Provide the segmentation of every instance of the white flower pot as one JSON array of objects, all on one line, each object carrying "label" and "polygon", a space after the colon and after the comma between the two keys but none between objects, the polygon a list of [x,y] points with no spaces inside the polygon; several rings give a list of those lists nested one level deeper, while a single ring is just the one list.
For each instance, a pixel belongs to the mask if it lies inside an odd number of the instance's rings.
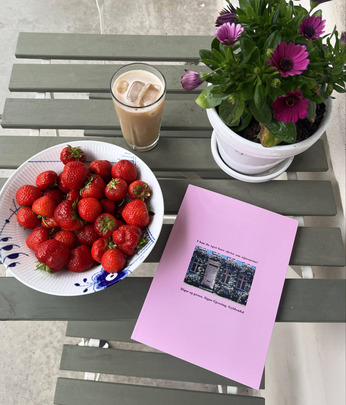
[{"label": "white flower pot", "polygon": [[303,152],[313,145],[322,135],[325,131],[331,117],[332,108],[330,98],[326,104],[326,112],[316,132],[306,140],[290,145],[281,145],[270,147],[264,147],[260,144],[248,140],[240,136],[234,132],[223,122],[214,108],[207,110],[208,119],[214,129],[219,153],[223,161],[230,167],[237,172],[249,175],[262,173],[274,167],[283,161],[299,154]]}]

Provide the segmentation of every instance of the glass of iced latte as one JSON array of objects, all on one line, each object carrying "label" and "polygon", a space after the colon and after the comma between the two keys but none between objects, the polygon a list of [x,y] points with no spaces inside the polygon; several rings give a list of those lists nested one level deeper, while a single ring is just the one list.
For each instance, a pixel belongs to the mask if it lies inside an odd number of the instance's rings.
[{"label": "glass of iced latte", "polygon": [[133,150],[146,151],[155,147],[159,139],[161,119],[164,103],[166,91],[166,82],[164,76],[156,68],[144,63],[133,63],[122,67],[114,74],[111,80],[110,88],[115,109],[120,122],[121,130],[126,141]]}]

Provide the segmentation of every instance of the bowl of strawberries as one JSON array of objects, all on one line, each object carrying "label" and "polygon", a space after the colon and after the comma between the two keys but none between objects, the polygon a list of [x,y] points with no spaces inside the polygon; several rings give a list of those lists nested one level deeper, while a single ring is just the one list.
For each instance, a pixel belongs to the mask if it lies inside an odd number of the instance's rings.
[{"label": "bowl of strawberries", "polygon": [[145,260],[155,245],[162,227],[164,211],[163,197],[159,183],[151,170],[140,158],[123,148],[103,142],[81,140],[51,147],[37,154],[21,165],[5,184],[0,193],[0,258],[4,265],[19,281],[36,290],[53,295],[72,296],[87,294],[102,290],[127,277]]}]

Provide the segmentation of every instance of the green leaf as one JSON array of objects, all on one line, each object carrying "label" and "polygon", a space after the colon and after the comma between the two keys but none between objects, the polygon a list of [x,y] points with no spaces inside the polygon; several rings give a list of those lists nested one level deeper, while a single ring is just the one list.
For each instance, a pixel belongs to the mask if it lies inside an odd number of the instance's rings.
[{"label": "green leaf", "polygon": [[279,4],[276,9],[275,13],[272,20],[272,24],[276,24],[276,22],[280,14],[281,8],[280,9],[280,4]]},{"label": "green leaf", "polygon": [[259,81],[258,81],[255,88],[254,97],[254,101],[257,108],[258,109],[260,110],[265,100],[265,89],[261,82]]},{"label": "green leaf", "polygon": [[229,96],[223,93],[222,87],[221,87],[217,85],[210,85],[212,86],[207,86],[200,94],[196,100],[196,103],[203,108],[212,108],[217,106],[220,105],[223,100]]},{"label": "green leaf", "polygon": [[281,35],[279,31],[274,31],[267,39],[264,45],[264,50],[267,51],[268,49],[272,49],[274,50],[281,41]]},{"label": "green leaf", "polygon": [[250,110],[253,115],[258,122],[261,122],[267,126],[272,120],[272,112],[270,107],[265,103],[262,105],[260,109],[257,108],[254,102],[250,102]]},{"label": "green leaf", "polygon": [[260,124],[260,131],[259,135],[260,141],[262,146],[267,147],[271,147],[276,145],[280,143],[281,142],[279,138],[275,136],[269,131],[267,127],[266,127],[262,124]]},{"label": "green leaf", "polygon": [[240,120],[240,124],[236,126],[232,126],[233,131],[235,132],[239,132],[246,128],[249,124],[252,118],[252,114],[249,110],[245,108]]},{"label": "green leaf", "polygon": [[266,126],[272,135],[278,138],[283,142],[283,141],[287,143],[294,143],[296,140],[296,125],[291,122],[287,124],[283,122],[275,120],[273,120],[273,122],[269,124],[266,124]]},{"label": "green leaf", "polygon": [[316,108],[317,104],[315,102],[310,100],[308,106],[308,111],[307,118],[310,122],[314,122],[314,121],[316,117]]},{"label": "green leaf", "polygon": [[203,63],[210,68],[210,69],[215,70],[219,67],[219,63],[214,60],[208,59],[201,59],[202,64]]},{"label": "green leaf", "polygon": [[247,101],[248,100],[253,99],[254,95],[254,81],[255,75],[252,80],[247,82],[242,83],[240,87],[241,95],[243,99],[243,100]]},{"label": "green leaf", "polygon": [[256,17],[255,16],[255,12],[254,10],[251,6],[247,6],[246,11],[246,13],[247,17],[252,18]]},{"label": "green leaf", "polygon": [[314,89],[317,85],[317,84],[316,80],[308,77],[303,76],[299,79],[301,79],[300,84],[301,82],[301,87],[304,87],[308,89],[309,90]]},{"label": "green leaf", "polygon": [[244,64],[248,62],[251,58],[253,54],[257,49],[258,52],[258,48],[254,42],[249,39],[245,37],[242,37],[240,40],[240,45],[241,51],[244,56],[243,61],[242,59],[241,64]]},{"label": "green leaf", "polygon": [[238,125],[240,118],[243,113],[245,108],[245,104],[243,100],[241,99],[237,99],[235,103],[231,103],[230,101],[226,100],[224,100],[221,104],[219,108],[219,114],[221,118],[227,125],[231,126]]},{"label": "green leaf", "polygon": [[214,38],[211,44],[211,49],[214,50],[219,50],[220,48],[220,44],[221,44],[219,40],[216,38]]}]

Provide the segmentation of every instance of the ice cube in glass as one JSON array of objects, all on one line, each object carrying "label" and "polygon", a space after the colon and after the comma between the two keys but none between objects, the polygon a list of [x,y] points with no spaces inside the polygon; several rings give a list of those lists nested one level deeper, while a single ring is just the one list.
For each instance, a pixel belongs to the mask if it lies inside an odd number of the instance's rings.
[{"label": "ice cube in glass", "polygon": [[128,89],[129,84],[126,80],[122,80],[117,84],[116,91],[120,94],[124,94],[127,89]]},{"label": "ice cube in glass", "polygon": [[140,106],[147,106],[155,102],[159,97],[160,91],[161,91],[161,87],[157,85],[150,83],[145,87],[140,95],[140,99],[139,102]]},{"label": "ice cube in glass", "polygon": [[146,84],[140,81],[134,81],[131,85],[128,91],[126,96],[128,100],[129,100],[133,103],[137,101],[138,97],[142,90],[145,85]]}]

